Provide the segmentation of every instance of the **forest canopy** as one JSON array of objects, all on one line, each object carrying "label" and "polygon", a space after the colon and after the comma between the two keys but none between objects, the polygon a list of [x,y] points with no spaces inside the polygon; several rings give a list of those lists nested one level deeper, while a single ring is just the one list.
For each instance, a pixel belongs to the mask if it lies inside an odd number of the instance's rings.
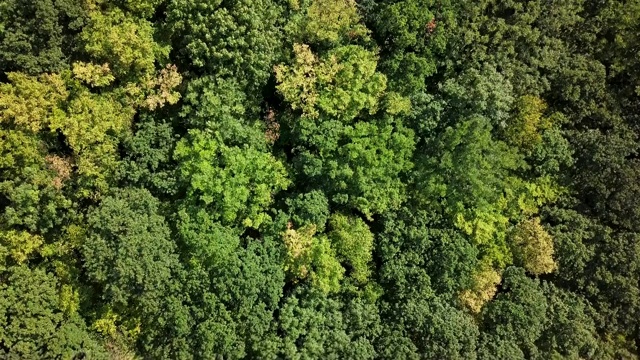
[{"label": "forest canopy", "polygon": [[640,0],[0,0],[0,359],[638,359],[640,347]]}]

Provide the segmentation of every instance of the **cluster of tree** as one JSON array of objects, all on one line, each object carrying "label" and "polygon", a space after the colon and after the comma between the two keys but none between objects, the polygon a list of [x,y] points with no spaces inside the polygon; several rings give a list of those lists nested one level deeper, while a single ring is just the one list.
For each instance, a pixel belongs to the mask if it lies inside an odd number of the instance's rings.
[{"label": "cluster of tree", "polygon": [[82,0],[0,0],[0,357],[74,359],[242,359],[634,359],[640,351],[640,74],[640,0]]}]

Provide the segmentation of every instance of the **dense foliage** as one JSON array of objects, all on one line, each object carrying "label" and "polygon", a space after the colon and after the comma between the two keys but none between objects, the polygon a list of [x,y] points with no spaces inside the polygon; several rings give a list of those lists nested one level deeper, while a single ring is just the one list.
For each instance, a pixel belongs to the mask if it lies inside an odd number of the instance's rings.
[{"label": "dense foliage", "polygon": [[640,345],[640,0],[82,0],[0,0],[0,358],[19,359],[637,359]]}]

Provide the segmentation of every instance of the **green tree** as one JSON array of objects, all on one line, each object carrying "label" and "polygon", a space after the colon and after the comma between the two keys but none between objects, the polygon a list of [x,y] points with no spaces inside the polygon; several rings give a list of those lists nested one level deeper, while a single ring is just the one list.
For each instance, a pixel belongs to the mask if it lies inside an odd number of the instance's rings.
[{"label": "green tree", "polygon": [[359,218],[353,218],[338,214],[334,214],[329,221],[329,226],[331,230],[329,233],[332,245],[336,249],[336,253],[340,259],[346,262],[351,270],[350,276],[359,283],[363,283],[367,282],[370,272],[369,268],[372,257],[372,252],[374,237],[365,222]]},{"label": "green tree", "polygon": [[364,7],[372,10],[366,11],[365,19],[372,30],[372,36],[381,48],[381,71],[389,78],[389,88],[406,96],[413,96],[418,95],[426,89],[429,77],[435,73],[439,58],[445,51],[448,40],[450,28],[453,24],[454,6],[447,1],[418,0],[384,1],[370,1],[371,5]]},{"label": "green tree", "polygon": [[254,108],[256,104],[246,94],[237,80],[229,80],[224,78],[209,76],[204,76],[189,82],[185,97],[185,103],[181,109],[181,114],[190,128],[206,129],[218,134],[224,141],[230,144],[250,144],[256,146],[265,145],[262,134],[264,130]]},{"label": "green tree", "polygon": [[293,281],[302,280],[308,278],[312,286],[326,293],[332,292],[336,292],[340,290],[340,282],[343,278],[345,270],[341,265],[337,257],[336,250],[331,246],[331,242],[323,235],[316,236],[316,226],[312,224],[306,225],[298,229],[288,228],[283,234],[284,243],[287,253],[285,264],[285,268],[289,273]]},{"label": "green tree", "polygon": [[53,166],[53,160],[60,158],[46,156],[43,150],[43,142],[39,139],[21,131],[0,129],[0,193],[3,199],[2,211],[0,215],[0,228],[8,230],[14,228],[21,230],[28,230],[34,233],[44,233],[61,225],[65,215],[65,211],[71,207],[71,203],[60,191],[69,178],[70,167],[66,161],[57,170]]},{"label": "green tree", "polygon": [[178,215],[178,238],[185,269],[177,274],[173,281],[174,292],[162,300],[163,314],[142,336],[145,350],[154,357],[188,359],[224,357],[234,359],[249,357],[273,358],[280,347],[280,340],[275,333],[274,313],[279,305],[285,280],[280,235],[274,236],[267,226],[264,238],[259,241],[240,237],[236,229],[226,227],[215,221],[204,211],[191,212],[180,211]]},{"label": "green tree", "polygon": [[387,212],[382,220],[383,229],[377,238],[374,256],[380,264],[376,274],[383,291],[380,308],[381,317],[386,326],[378,346],[382,358],[401,356],[409,358],[473,358],[479,331],[469,315],[450,305],[460,289],[468,284],[477,260],[477,250],[453,229],[442,226],[444,222],[423,210],[413,212],[411,207],[403,207],[399,211]]},{"label": "green tree", "polygon": [[[376,354],[368,336],[354,332],[350,322],[358,318],[350,315],[351,311],[356,311],[353,307],[344,313],[341,302],[325,297],[323,293],[303,288],[297,292],[288,298],[282,307],[279,319],[279,330],[282,334],[283,343],[280,356],[286,359],[327,357],[332,358],[346,358],[373,359]],[[371,320],[361,318],[365,326],[369,325]],[[357,315],[369,315],[365,312]]]},{"label": "green tree", "polygon": [[62,1],[40,0],[36,1],[14,0],[2,1],[0,9],[0,70],[4,72],[22,71],[29,74],[34,75],[41,73],[56,73],[70,68],[70,59],[78,52],[76,35],[87,20],[86,10],[80,3],[73,1]]},{"label": "green tree", "polygon": [[[523,269],[514,267],[508,267],[503,274],[502,291],[498,296],[484,308],[482,314],[482,329],[493,342],[506,341],[506,344],[496,348],[492,345],[484,354],[488,356],[505,356],[499,355],[506,345],[515,344],[526,357],[536,357],[538,350],[535,344],[544,330],[547,319],[548,303],[538,281],[527,278]],[[494,355],[493,351],[500,351]]]},{"label": "green tree", "polygon": [[173,273],[179,269],[178,257],[175,253],[175,243],[171,241],[169,228],[163,216],[158,214],[159,202],[145,189],[113,189],[111,195],[104,198],[101,203],[90,211],[87,217],[87,237],[81,249],[84,270],[91,286],[95,289],[94,307],[98,308],[97,304],[104,306],[104,314],[109,320],[109,311],[112,310],[116,316],[123,315],[124,319],[134,322],[125,324],[129,331],[142,323],[154,322],[147,315],[160,311],[164,297],[171,288]]},{"label": "green tree", "polygon": [[66,313],[61,305],[58,281],[55,276],[40,269],[31,270],[25,266],[16,266],[3,275],[3,280],[0,286],[0,353],[3,357],[12,358],[53,358],[70,359],[82,356],[94,359],[108,359],[105,348],[88,329],[78,314],[74,313]]},{"label": "green tree", "polygon": [[478,249],[466,240],[461,232],[449,227],[443,219],[424,210],[416,210],[412,207],[406,206],[397,211],[386,212],[380,221],[381,230],[376,238],[374,258],[380,258],[381,266],[375,270],[380,284],[387,289],[390,303],[401,302],[406,296],[427,296],[434,291],[443,298],[452,299],[462,289],[468,286],[477,263]]},{"label": "green tree", "polygon": [[[376,60],[372,52],[355,45],[339,47],[332,50],[319,62],[307,45],[295,45],[296,63],[292,66],[282,65],[276,68],[276,77],[279,82],[278,89],[293,110],[302,111],[302,116],[286,116],[282,124],[288,133],[285,141],[290,142],[299,155],[293,160],[300,173],[308,177],[310,181],[324,187],[325,192],[333,202],[355,208],[369,216],[399,205],[404,197],[404,187],[397,175],[411,168],[410,155],[413,148],[413,135],[411,131],[403,127],[401,122],[390,116],[384,116],[378,121],[358,121],[360,116],[373,115],[383,103],[382,95],[386,84],[385,77],[375,71]],[[333,181],[326,183],[326,173]],[[387,107],[387,112],[393,112],[392,108]]]},{"label": "green tree", "polygon": [[551,283],[544,283],[543,287],[548,303],[547,315],[550,320],[547,324],[545,330],[537,342],[541,357],[552,358],[570,358],[574,359],[594,357],[599,345],[598,335],[593,318],[594,310],[586,300],[578,295],[558,288]]},{"label": "green tree", "polygon": [[[597,312],[594,316],[597,328],[609,337],[620,337],[628,340],[633,338],[636,327],[636,321],[633,314],[637,313],[638,285],[629,274],[635,274],[638,270],[637,254],[639,250],[636,233],[616,231],[610,227],[599,224],[597,220],[570,209],[557,207],[550,209],[551,218],[557,224],[550,230],[556,241],[558,271],[555,279],[558,285],[582,295],[593,305]],[[629,347],[629,344],[620,344],[613,346],[620,348]]]},{"label": "green tree", "polygon": [[[236,80],[253,96],[257,95],[261,87],[266,83],[272,68],[280,55],[280,47],[281,37],[277,27],[283,10],[277,2],[270,0],[225,2],[221,0],[205,3],[193,0],[173,0],[168,4],[166,26],[170,33],[174,48],[179,49],[178,54],[181,67],[202,73]],[[210,24],[219,24],[211,27]]]},{"label": "green tree", "polygon": [[119,146],[123,149],[123,154],[117,170],[117,178],[128,187],[140,187],[149,190],[156,198],[176,193],[177,174],[172,156],[177,141],[173,126],[170,121],[162,119],[162,115],[158,115],[146,113],[140,113],[138,122],[133,125],[133,132],[125,134]]},{"label": "green tree", "polygon": [[284,165],[270,154],[251,147],[228,146],[216,136],[197,130],[192,130],[189,137],[183,139],[177,144],[174,156],[180,163],[180,181],[186,188],[191,199],[211,208],[211,214],[218,217],[223,223],[257,227],[262,223],[267,215],[265,211],[272,201],[273,195],[278,191],[286,188],[289,183]]},{"label": "green tree", "polygon": [[596,352],[601,347],[593,318],[593,310],[583,298],[572,293],[559,289],[551,283],[532,280],[524,276],[524,269],[510,267],[505,272],[501,293],[482,311],[483,333],[479,352],[480,358],[569,358],[574,359],[596,357]]},{"label": "green tree", "polygon": [[295,44],[293,49],[295,58],[295,62],[292,66],[280,65],[275,68],[276,78],[279,82],[277,89],[294,110],[300,109],[304,117],[314,118],[322,114],[347,123],[351,122],[361,111],[367,111],[372,115],[377,109],[378,103],[386,87],[386,78],[376,70],[377,59],[374,53],[360,46],[352,45],[337,47],[328,51],[320,60],[311,50],[308,45],[300,44]]},{"label": "green tree", "polygon": [[316,190],[309,191],[311,192],[299,194],[285,200],[289,208],[289,212],[295,225],[301,226],[311,224],[316,225],[318,231],[323,231],[328,220],[329,216],[329,203],[327,198],[322,191]]},{"label": "green tree", "polygon": [[154,62],[156,58],[163,59],[168,55],[168,47],[157,44],[153,38],[154,29],[151,23],[139,18],[128,16],[122,11],[114,7],[106,12],[94,11],[90,13],[90,23],[84,27],[81,36],[84,43],[86,52],[99,62],[104,61],[110,63],[115,75],[119,77],[131,74],[142,74],[155,71]]}]

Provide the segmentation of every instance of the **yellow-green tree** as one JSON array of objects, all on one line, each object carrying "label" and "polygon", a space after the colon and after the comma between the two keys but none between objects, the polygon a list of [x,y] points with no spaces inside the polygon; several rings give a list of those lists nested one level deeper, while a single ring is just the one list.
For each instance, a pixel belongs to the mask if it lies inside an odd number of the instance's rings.
[{"label": "yellow-green tree", "polygon": [[511,236],[511,244],[514,259],[518,265],[523,267],[529,272],[535,275],[539,275],[553,272],[557,268],[553,258],[554,250],[553,239],[540,223],[540,219],[536,217],[532,219],[526,220],[517,225]]}]

